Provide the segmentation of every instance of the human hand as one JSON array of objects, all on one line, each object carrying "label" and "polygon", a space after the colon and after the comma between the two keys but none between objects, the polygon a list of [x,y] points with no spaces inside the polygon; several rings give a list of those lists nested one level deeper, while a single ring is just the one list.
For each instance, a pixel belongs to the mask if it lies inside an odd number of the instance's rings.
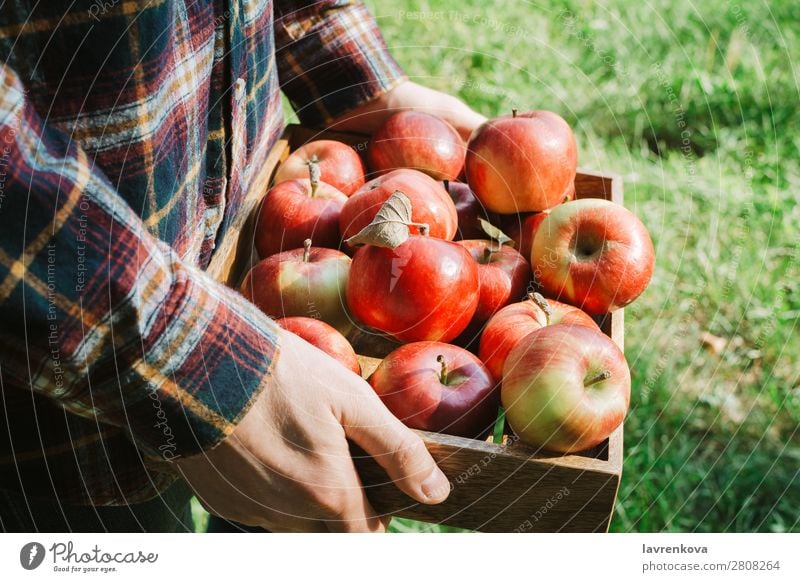
[{"label": "human hand", "polygon": [[425,87],[410,81],[405,81],[379,97],[348,112],[332,122],[328,128],[339,131],[361,133],[371,136],[390,115],[399,111],[408,110],[421,111],[435,115],[450,123],[459,133],[464,140],[467,141],[473,130],[486,120],[486,117],[476,112],[456,97]]},{"label": "human hand", "polygon": [[384,531],[389,517],[378,516],[367,500],[349,451],[347,439],[352,440],[380,463],[401,490],[421,503],[439,503],[449,495],[449,482],[437,467],[420,439],[389,412],[366,382],[324,353],[293,334],[279,330],[280,352],[267,385],[231,435],[210,451],[177,461],[180,471],[206,509],[213,514],[248,525],[263,527],[272,531]]}]

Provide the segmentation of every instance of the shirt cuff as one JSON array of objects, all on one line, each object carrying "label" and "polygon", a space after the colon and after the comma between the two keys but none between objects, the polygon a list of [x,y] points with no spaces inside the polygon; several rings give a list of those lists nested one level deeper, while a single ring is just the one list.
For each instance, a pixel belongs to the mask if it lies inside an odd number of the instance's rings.
[{"label": "shirt cuff", "polygon": [[149,348],[139,364],[128,371],[131,381],[142,389],[133,391],[134,397],[124,405],[130,437],[140,450],[153,461],[168,461],[200,453],[213,447],[230,435],[269,382],[279,352],[277,324],[235,291],[224,287],[200,271],[192,268],[178,274],[161,312],[166,315],[162,324],[156,321],[148,336],[158,338]]},{"label": "shirt cuff", "polygon": [[407,78],[402,69],[390,54],[378,26],[365,6],[359,3],[319,2],[311,6],[279,17],[276,22],[277,59],[281,85],[302,124],[312,126],[323,126],[352,109],[380,96]]}]

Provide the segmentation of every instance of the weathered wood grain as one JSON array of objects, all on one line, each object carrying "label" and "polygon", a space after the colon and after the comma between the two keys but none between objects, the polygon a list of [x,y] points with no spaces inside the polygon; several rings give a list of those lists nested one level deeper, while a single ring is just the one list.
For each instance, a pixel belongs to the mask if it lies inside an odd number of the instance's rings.
[{"label": "weathered wood grain", "polygon": [[247,271],[257,258],[253,243],[254,228],[260,203],[269,188],[275,171],[279,165],[290,154],[289,143],[286,134],[275,145],[260,168],[254,174],[240,212],[235,218],[215,250],[207,272],[217,280],[236,288]]}]

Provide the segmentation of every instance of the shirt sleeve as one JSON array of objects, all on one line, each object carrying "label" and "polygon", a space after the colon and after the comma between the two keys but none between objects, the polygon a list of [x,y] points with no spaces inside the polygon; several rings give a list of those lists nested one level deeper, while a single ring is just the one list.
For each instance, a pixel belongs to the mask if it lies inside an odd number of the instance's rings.
[{"label": "shirt sleeve", "polygon": [[0,66],[0,378],[3,390],[19,388],[47,396],[69,412],[105,424],[122,427],[145,455],[164,460],[191,455],[211,447],[230,433],[267,382],[278,353],[276,325],[240,295],[218,283],[202,271],[183,262],[170,247],[153,236],[81,149],[53,125],[43,122],[26,97],[25,90],[16,74],[6,66]]},{"label": "shirt sleeve", "polygon": [[354,108],[379,96],[406,78],[404,72],[391,55],[373,17],[362,3],[343,0],[323,0],[309,3],[309,0],[275,0],[275,17],[276,56],[281,87],[304,125],[321,126]]}]

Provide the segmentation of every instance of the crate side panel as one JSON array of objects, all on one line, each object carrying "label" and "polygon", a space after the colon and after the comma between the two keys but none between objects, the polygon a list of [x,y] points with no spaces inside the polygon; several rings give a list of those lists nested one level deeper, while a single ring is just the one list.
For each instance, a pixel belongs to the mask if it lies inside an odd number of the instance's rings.
[{"label": "crate side panel", "polygon": [[362,455],[357,457],[357,465],[365,485],[368,497],[379,511],[424,521],[489,532],[548,531],[594,532],[607,530],[619,477],[614,474],[532,462],[522,462],[517,458],[503,455],[491,456],[482,451],[466,449],[448,450],[432,448],[431,452],[439,465],[451,480],[452,490],[445,503],[431,506],[418,504],[397,489],[373,459]]}]

